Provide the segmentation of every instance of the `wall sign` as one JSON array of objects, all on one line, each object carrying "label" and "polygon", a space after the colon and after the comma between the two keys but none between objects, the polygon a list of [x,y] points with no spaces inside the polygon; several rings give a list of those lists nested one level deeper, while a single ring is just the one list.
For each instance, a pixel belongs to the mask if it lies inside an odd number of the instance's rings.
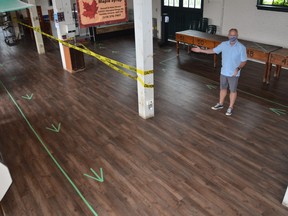
[{"label": "wall sign", "polygon": [[95,26],[99,25],[110,24],[129,21],[128,20],[127,11],[127,1],[125,0],[77,0],[78,9],[78,13],[80,25],[81,28],[85,28],[91,26]]}]

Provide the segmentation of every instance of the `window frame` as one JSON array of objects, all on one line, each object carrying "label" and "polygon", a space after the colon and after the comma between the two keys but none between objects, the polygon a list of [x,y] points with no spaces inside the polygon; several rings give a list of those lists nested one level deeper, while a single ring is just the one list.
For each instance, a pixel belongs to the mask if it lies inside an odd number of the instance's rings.
[{"label": "window frame", "polygon": [[[183,0],[179,0],[179,6],[169,6],[169,0],[168,1],[168,5],[164,5],[164,2],[166,1],[163,0],[163,7],[171,7],[185,9],[192,9],[199,10],[203,10],[203,4],[204,0],[201,0],[201,4],[200,8],[192,7],[183,7]],[[193,0],[195,1],[197,0]],[[195,5],[196,7],[196,4]]]},{"label": "window frame", "polygon": [[288,12],[288,6],[283,6],[273,5],[269,5],[263,4],[263,0],[257,0],[257,5],[256,5],[258,10],[266,10],[273,11],[284,12]]},{"label": "window frame", "polygon": [[200,8],[197,8],[196,5],[197,5],[196,2],[198,0],[193,0],[194,2],[194,7],[189,7],[189,3],[190,5],[189,0],[188,1],[188,7],[185,7],[183,6],[184,2],[183,0],[181,1],[182,3],[182,8],[193,9],[202,9],[203,5],[203,1],[205,0],[199,0],[201,1],[200,6]]},{"label": "window frame", "polygon": [[[174,6],[176,5],[171,6],[169,5],[169,1],[171,0],[166,0],[168,1],[168,5],[164,5],[165,1],[163,0],[163,6],[168,7],[172,7],[179,8],[180,6],[181,0],[179,0],[179,6]],[[173,0],[173,4],[175,4],[175,0]]]}]

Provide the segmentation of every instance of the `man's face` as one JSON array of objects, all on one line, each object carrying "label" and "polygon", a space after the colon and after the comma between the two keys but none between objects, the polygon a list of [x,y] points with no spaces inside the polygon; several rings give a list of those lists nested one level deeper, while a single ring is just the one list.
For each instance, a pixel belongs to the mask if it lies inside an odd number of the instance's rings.
[{"label": "man's face", "polygon": [[230,42],[235,42],[237,40],[238,36],[237,32],[233,30],[229,32],[228,37]]}]

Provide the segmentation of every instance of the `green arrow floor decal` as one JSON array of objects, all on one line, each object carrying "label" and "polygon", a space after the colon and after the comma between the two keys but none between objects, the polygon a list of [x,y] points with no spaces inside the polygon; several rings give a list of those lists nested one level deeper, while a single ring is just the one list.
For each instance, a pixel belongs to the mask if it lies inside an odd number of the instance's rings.
[{"label": "green arrow floor decal", "polygon": [[280,116],[281,115],[286,115],[286,110],[282,109],[270,108],[268,109],[270,110],[276,114]]},{"label": "green arrow floor decal", "polygon": [[93,176],[91,176],[87,174],[84,174],[85,176],[100,182],[103,183],[104,181],[103,171],[101,167],[100,170],[100,176],[91,168],[90,167],[91,172],[95,175]]},{"label": "green arrow floor decal", "polygon": [[54,125],[53,123],[51,126],[53,128],[49,128],[47,127],[45,128],[54,132],[58,132],[57,133],[60,131],[61,127],[61,123],[59,123],[57,129]]},{"label": "green arrow floor decal", "polygon": [[205,85],[210,89],[215,89],[218,88],[214,85]]},{"label": "green arrow floor decal", "polygon": [[40,142],[42,146],[53,161],[61,172],[65,177],[74,189],[78,195],[86,205],[92,213],[94,216],[98,216],[97,212],[96,212],[80,191],[73,181],[71,179],[67,173],[61,166],[54,156],[52,154],[44,142],[34,129],[29,121],[24,114],[22,110],[18,104],[5,86],[2,82],[1,80],[0,83],[5,91],[6,91],[12,101],[17,108],[20,113],[24,119],[31,130],[37,138],[39,142]]},{"label": "green arrow floor decal", "polygon": [[22,96],[23,99],[30,100],[33,98],[33,93],[29,96],[27,93],[26,96]]}]

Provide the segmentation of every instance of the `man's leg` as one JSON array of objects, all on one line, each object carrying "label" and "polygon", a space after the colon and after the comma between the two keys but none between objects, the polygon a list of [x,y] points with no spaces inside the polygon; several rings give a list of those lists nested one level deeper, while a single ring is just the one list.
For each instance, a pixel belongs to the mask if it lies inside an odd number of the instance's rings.
[{"label": "man's leg", "polygon": [[223,105],[224,103],[225,98],[227,94],[228,84],[228,78],[226,76],[220,75],[220,93],[219,104]]},{"label": "man's leg", "polygon": [[219,102],[222,106],[224,103],[224,101],[227,94],[227,89],[221,89],[220,92],[220,97]]},{"label": "man's leg", "polygon": [[228,82],[228,81],[227,77],[226,77],[222,75],[220,75],[220,93],[219,104],[218,102],[215,106],[211,107],[214,110],[219,110],[223,108],[224,100],[227,94]]},{"label": "man's leg", "polygon": [[229,107],[233,108],[235,102],[237,97],[237,92],[230,92],[230,103]]},{"label": "man's leg", "polygon": [[226,115],[230,116],[231,114],[232,116],[232,112],[234,105],[235,102],[237,97],[237,89],[238,81],[239,77],[232,77],[227,81],[229,81],[230,95],[229,94],[230,98],[230,102],[229,107],[226,112]]},{"label": "man's leg", "polygon": [[238,81],[239,77],[231,77],[231,79],[230,77],[228,81],[229,83],[230,93],[229,98],[230,96],[230,103],[229,107],[233,108],[235,102],[237,97],[237,91]]}]

